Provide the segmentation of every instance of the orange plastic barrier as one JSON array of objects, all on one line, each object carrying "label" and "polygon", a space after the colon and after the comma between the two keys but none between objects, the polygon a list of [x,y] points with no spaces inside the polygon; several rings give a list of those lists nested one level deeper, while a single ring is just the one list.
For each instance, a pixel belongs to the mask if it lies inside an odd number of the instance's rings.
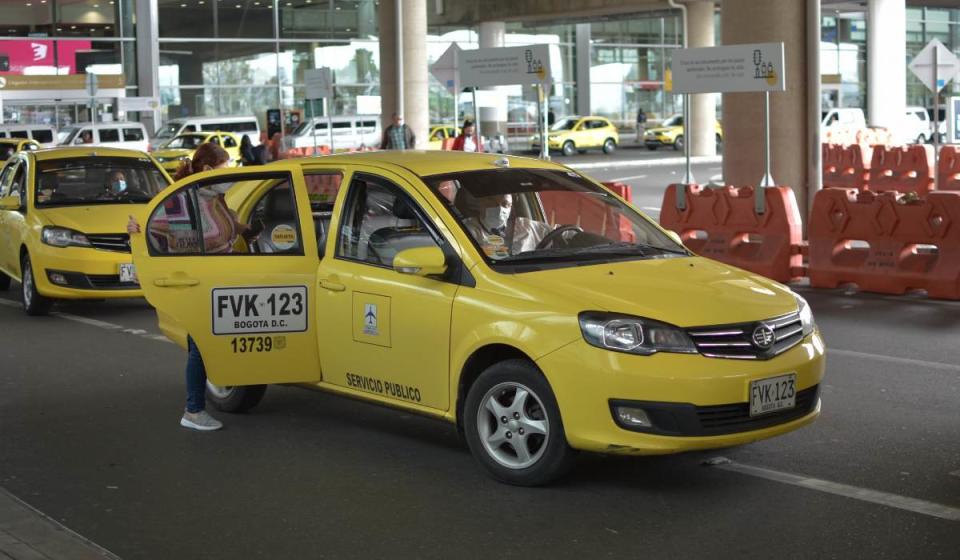
[{"label": "orange plastic barrier", "polygon": [[628,202],[632,202],[632,189],[628,184],[620,182],[603,182],[602,184],[607,188],[611,190]]},{"label": "orange plastic barrier", "polygon": [[869,190],[879,192],[891,191],[908,192],[914,192],[923,197],[933,189],[934,181],[933,148],[927,145],[913,145],[898,147],[878,146],[873,147],[868,186]]},{"label": "orange plastic barrier", "polygon": [[855,144],[846,146],[837,144],[822,144],[823,172],[823,188],[835,187],[842,188],[854,188],[861,189],[867,186],[870,176],[871,149],[863,145]]},{"label": "orange plastic barrier", "polygon": [[[660,219],[661,225],[678,233],[686,246],[698,254],[751,271],[778,281],[786,282],[803,275],[802,249],[803,245],[801,217],[793,191],[789,187],[779,186],[764,189],[766,212],[758,215],[754,209],[754,187],[726,187],[714,189],[696,185],[685,186],[673,184],[668,187],[664,195]],[[686,188],[687,206],[682,212],[675,207],[677,188]]]},{"label": "orange plastic barrier", "polygon": [[938,166],[938,190],[960,191],[960,147],[952,145],[941,148]]},{"label": "orange plastic barrier", "polygon": [[543,191],[540,196],[548,222],[552,225],[577,225],[585,231],[613,239],[630,242],[635,241],[635,235],[628,220],[622,216],[607,204],[596,198],[584,196],[580,193],[571,191]]},{"label": "orange plastic barrier", "polygon": [[444,150],[448,151],[452,150],[453,145],[455,140],[455,138],[444,138],[441,143],[441,149]]},{"label": "orange plastic barrier", "polygon": [[902,294],[911,290],[924,289],[929,297],[955,300],[960,299],[960,192],[933,191],[923,199],[909,201],[902,194],[893,192],[880,193],[838,189],[824,189],[816,194],[809,224],[809,275],[812,287],[833,288],[852,282],[864,291],[891,294]]}]

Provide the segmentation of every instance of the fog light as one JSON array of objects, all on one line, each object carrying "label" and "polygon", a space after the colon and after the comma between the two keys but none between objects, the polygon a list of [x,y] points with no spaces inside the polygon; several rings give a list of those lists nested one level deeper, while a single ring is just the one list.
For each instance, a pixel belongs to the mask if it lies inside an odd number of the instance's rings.
[{"label": "fog light", "polygon": [[623,406],[621,407],[616,407],[617,416],[620,422],[625,426],[638,427],[644,427],[649,428],[653,426],[647,414],[643,409],[632,407]]},{"label": "fog light", "polygon": [[68,283],[67,279],[63,275],[59,273],[51,272],[49,274],[49,278],[52,283],[60,285],[67,285]]}]

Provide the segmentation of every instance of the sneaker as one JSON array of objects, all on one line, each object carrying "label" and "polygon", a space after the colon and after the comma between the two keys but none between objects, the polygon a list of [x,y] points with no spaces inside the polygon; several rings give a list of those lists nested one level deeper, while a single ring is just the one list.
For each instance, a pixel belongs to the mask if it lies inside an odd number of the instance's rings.
[{"label": "sneaker", "polygon": [[223,425],[222,423],[210,415],[204,410],[194,413],[185,411],[180,423],[181,426],[192,429],[202,431],[213,431],[221,429]]}]

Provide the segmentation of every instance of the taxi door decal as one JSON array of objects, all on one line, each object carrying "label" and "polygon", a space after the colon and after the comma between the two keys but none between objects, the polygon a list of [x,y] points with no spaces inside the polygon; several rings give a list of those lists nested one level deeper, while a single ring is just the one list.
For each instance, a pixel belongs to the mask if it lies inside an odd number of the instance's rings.
[{"label": "taxi door decal", "polygon": [[354,292],[352,306],[352,323],[353,341],[390,348],[391,344],[390,322],[391,314],[391,297],[361,292]]}]

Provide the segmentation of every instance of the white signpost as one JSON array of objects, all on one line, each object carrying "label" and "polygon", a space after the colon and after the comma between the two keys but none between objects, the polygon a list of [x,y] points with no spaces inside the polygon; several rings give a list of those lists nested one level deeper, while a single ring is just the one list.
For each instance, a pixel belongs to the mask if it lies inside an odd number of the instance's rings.
[{"label": "white signpost", "polygon": [[[755,209],[759,215],[765,212],[765,199],[762,188],[776,186],[771,173],[770,138],[770,91],[785,91],[785,70],[784,43],[735,44],[718,47],[680,49],[674,50],[672,68],[673,91],[685,94],[684,105],[684,137],[690,139],[687,131],[689,120],[689,94],[708,93],[765,92],[764,116],[765,173],[756,192]],[[686,172],[685,182],[693,182],[690,161],[690,141],[685,142]],[[685,189],[677,189],[677,207],[685,210]]]},{"label": "white signpost", "polygon": [[117,99],[119,112],[138,112],[153,111],[160,108],[160,100],[156,97],[121,97]]},{"label": "white signpost", "polygon": [[328,66],[315,69],[308,69],[304,71],[305,89],[305,97],[311,108],[310,127],[311,125],[314,147],[314,155],[316,155],[317,144],[316,131],[316,124],[312,121],[316,117],[313,102],[315,99],[323,99],[324,114],[328,117],[328,130],[330,145],[330,152],[333,153],[334,149],[332,120],[329,114],[327,100],[333,97],[333,86],[332,71]]},{"label": "white signpost", "polygon": [[960,71],[960,60],[937,39],[932,39],[921,51],[908,66],[911,71],[934,95],[934,169],[936,169],[939,156],[940,135],[939,131],[940,107],[939,98],[940,92]]}]

